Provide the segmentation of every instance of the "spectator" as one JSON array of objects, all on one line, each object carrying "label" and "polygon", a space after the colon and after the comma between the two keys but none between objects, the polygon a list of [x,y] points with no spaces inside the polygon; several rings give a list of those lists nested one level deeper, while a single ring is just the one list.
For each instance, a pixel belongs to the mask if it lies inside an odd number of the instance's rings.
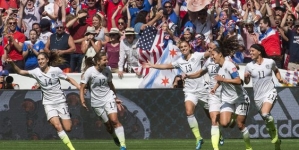
[{"label": "spectator", "polygon": [[70,35],[73,37],[76,48],[76,50],[75,52],[71,54],[70,64],[71,70],[71,72],[81,72],[81,68],[82,60],[84,56],[84,54],[81,49],[81,45],[82,43],[85,39],[84,35],[88,26],[87,22],[86,24],[87,11],[85,10],[79,10],[78,13],[77,17],[76,17],[68,22],[66,25],[66,26],[69,30]]},{"label": "spectator", "polygon": [[197,52],[205,52],[207,48],[206,43],[204,40],[205,40],[205,36],[201,33],[200,34],[196,34],[195,36],[194,45],[194,51]]},{"label": "spectator", "polygon": [[48,1],[50,0],[44,0],[44,2],[40,8],[40,10],[39,10],[42,15],[42,19],[47,19],[51,21],[51,31],[53,32],[57,31],[55,29],[55,22],[56,22],[58,17],[59,7],[56,3],[50,2]]},{"label": "spectator", "polygon": [[75,46],[73,38],[69,34],[65,33],[64,28],[62,22],[60,22],[60,21],[56,23],[56,30],[57,32],[51,35],[47,42],[45,46],[45,52],[50,53],[50,52],[54,52],[57,55],[62,57],[66,62],[58,67],[66,73],[70,73],[70,60],[71,54],[75,52]]},{"label": "spectator", "polygon": [[107,28],[106,28],[101,24],[103,24],[103,20],[101,16],[99,14],[95,14],[97,15],[94,15],[92,21],[92,25],[95,29],[97,34],[96,33],[95,38],[96,40],[101,42],[102,43],[102,47],[103,46],[110,40],[108,35],[107,33],[109,32]]},{"label": "spectator", "polygon": [[87,5],[87,9],[86,7],[88,13],[88,17],[87,18],[86,23],[90,25],[90,26],[93,25],[93,17],[98,13],[96,12],[101,12],[95,7],[96,1],[97,0],[86,0]]},{"label": "spectator", "polygon": [[0,7],[6,10],[9,10],[7,9],[12,8],[17,9],[18,7],[18,1],[16,0],[0,0]]},{"label": "spectator", "polygon": [[244,49],[243,54],[244,58],[243,63],[248,63],[252,61],[249,49],[250,49],[251,45],[255,44],[259,44],[258,43],[259,34],[254,32],[254,22],[252,21],[250,22],[246,22],[245,25],[245,29],[244,27],[242,31],[243,35],[243,36],[245,40],[245,51]]},{"label": "spectator", "polygon": [[299,69],[299,54],[298,50],[299,46],[299,20],[296,20],[294,29],[293,30],[289,29],[288,30],[287,34],[289,41],[288,40],[289,46],[289,55],[290,57],[288,65],[288,69],[294,71],[298,71]]},{"label": "spectator", "polygon": [[149,12],[145,11],[140,11],[137,16],[135,22],[134,31],[140,35],[143,30],[148,26],[152,26],[155,22],[163,17],[163,10],[161,10],[157,13],[156,14],[154,18],[150,20],[150,16]]},{"label": "spectator", "polygon": [[120,37],[122,36],[118,29],[116,28],[111,28],[110,32],[108,34],[110,38],[110,42],[106,43],[104,51],[107,53],[108,62],[108,66],[110,66],[111,70],[111,72],[116,73],[118,72],[119,53],[120,49]]},{"label": "spectator", "polygon": [[[162,1],[162,3],[159,2],[161,2],[161,0],[158,0],[158,8],[162,8],[166,10],[166,14],[168,15],[168,18],[166,18],[175,24],[178,24],[179,22],[179,18],[180,4],[179,6],[178,1],[176,1],[175,6],[176,7],[173,7],[170,0],[162,0]],[[162,5],[162,7],[159,7],[160,4],[163,4]]]},{"label": "spectator", "polygon": [[[198,12],[198,16],[194,23],[194,24],[196,27],[196,33],[200,33],[204,34],[206,38],[205,40],[208,44],[210,42],[208,37],[211,33],[211,29],[212,25],[216,25],[216,20],[215,22],[214,16],[207,13],[207,9],[203,9]],[[213,14],[215,13],[210,13]],[[213,10],[212,12],[214,12]]]},{"label": "spectator", "polygon": [[47,19],[42,19],[40,22],[40,27],[41,31],[39,37],[37,38],[45,44],[47,43],[47,41],[52,34],[52,32],[50,32],[51,24],[51,22]]},{"label": "spectator", "polygon": [[150,11],[152,7],[153,0],[136,0],[135,3],[136,3],[136,7],[132,7],[132,4],[129,3],[132,1],[130,1],[125,5],[129,5],[129,12],[131,15],[131,27],[134,27],[135,25],[135,21],[137,16],[140,11],[145,11],[150,12]]},{"label": "spectator", "polygon": [[[22,47],[25,40],[25,35],[22,33],[16,30],[17,23],[15,18],[9,17],[7,20],[6,26],[4,28],[4,36],[3,43],[5,51],[4,50],[4,55],[2,56],[2,60],[6,60],[7,58],[11,58],[19,68],[24,68],[24,60],[22,54]],[[6,64],[4,67],[4,69],[9,71],[11,73],[15,73],[11,65],[10,64]]]},{"label": "spectator", "polygon": [[18,89],[20,88],[18,84],[13,83],[13,77],[9,76],[9,74],[8,70],[1,70],[0,73],[0,89]]},{"label": "spectator", "polygon": [[[108,0],[110,1],[106,1],[105,5],[106,11],[105,10],[108,19],[112,18],[113,14],[118,8],[119,6],[122,10],[121,12],[120,10],[114,18],[114,21],[120,20],[118,19],[122,17],[122,13],[124,12],[126,8],[124,6],[124,2],[123,4],[122,0]],[[108,32],[112,27],[112,22],[110,21],[107,22],[107,26]]]},{"label": "spectator", "polygon": [[266,52],[268,57],[273,59],[278,67],[278,68],[282,68],[281,62],[282,58],[281,53],[281,44],[278,33],[274,28],[276,28],[276,26],[273,15],[272,16],[272,11],[269,5],[267,3],[266,5],[267,13],[269,17],[264,17],[260,19],[259,23],[261,33],[259,36],[259,41],[265,49]]},{"label": "spectator", "polygon": [[182,75],[176,75],[173,81],[173,88],[184,88],[184,80],[182,79]]},{"label": "spectator", "polygon": [[39,21],[38,23],[36,23],[32,24],[32,29],[36,31],[37,31],[37,35],[39,35],[36,37],[39,37],[41,32],[40,23]]},{"label": "spectator", "polygon": [[121,34],[122,32],[123,36],[122,35],[121,40],[125,38],[124,34],[127,24],[126,26],[125,19],[122,17],[117,20],[117,25],[115,19],[115,18],[120,10],[121,10],[121,6],[120,5],[116,8],[118,9],[113,13],[111,20],[112,26],[112,28],[118,28]]},{"label": "spectator", "polygon": [[[118,66],[118,75],[121,79],[123,77],[123,73],[126,72],[130,72],[128,73],[134,72],[134,67],[139,67],[138,51],[137,50],[138,39],[136,39],[137,32],[136,34],[136,31],[135,33],[133,28],[127,28],[125,31],[125,39],[121,40],[120,44],[120,48]],[[127,68],[127,71],[124,71],[124,68]],[[125,62],[128,65],[126,66],[125,67]]]},{"label": "spectator", "polygon": [[23,29],[24,33],[28,40],[30,38],[29,35],[29,31],[31,31],[33,24],[41,22],[40,21],[40,17],[41,17],[39,12],[39,8],[37,8],[34,6],[35,0],[22,0],[20,4],[19,16],[20,18],[18,22],[18,26],[21,27],[22,27],[22,24],[24,24]]},{"label": "spectator", "polygon": [[25,65],[24,69],[26,70],[30,70],[34,69],[39,66],[38,65],[37,54],[38,56],[39,52],[43,52],[44,50],[45,44],[41,41],[37,40],[38,36],[37,34],[38,34],[36,30],[31,30],[29,33],[30,38],[29,38],[30,40],[24,42],[22,50],[23,50],[23,52],[22,54],[25,60]]},{"label": "spectator", "polygon": [[102,46],[101,42],[95,39],[96,31],[94,27],[88,27],[85,34],[85,39],[82,43],[81,49],[84,55],[83,60],[82,58],[81,72],[82,72],[87,69],[85,63],[86,65],[86,59],[88,58],[92,58],[94,57],[96,53],[100,52]]}]

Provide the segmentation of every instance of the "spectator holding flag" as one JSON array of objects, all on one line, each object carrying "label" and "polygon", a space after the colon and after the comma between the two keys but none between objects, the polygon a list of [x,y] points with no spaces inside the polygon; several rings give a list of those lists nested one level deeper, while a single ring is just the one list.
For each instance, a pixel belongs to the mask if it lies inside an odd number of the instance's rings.
[{"label": "spectator holding flag", "polygon": [[[185,106],[188,123],[193,133],[196,138],[196,150],[200,149],[203,143],[203,139],[200,134],[199,130],[198,123],[194,115],[195,107],[198,103],[204,108],[208,116],[208,104],[207,106],[208,98],[208,92],[204,85],[205,83],[204,79],[202,78],[197,78],[195,79],[186,79],[185,82],[183,90],[185,94]],[[174,62],[167,64],[153,64],[148,61],[147,63],[143,63],[143,67],[146,68],[165,69],[170,69],[179,68],[181,69],[183,73],[187,74],[188,73],[193,73],[202,68],[201,63],[204,61],[205,57],[208,57],[209,53],[199,53],[197,52],[193,53],[191,45],[187,42],[185,41],[181,41],[179,45],[181,47],[179,47],[183,56]]]}]

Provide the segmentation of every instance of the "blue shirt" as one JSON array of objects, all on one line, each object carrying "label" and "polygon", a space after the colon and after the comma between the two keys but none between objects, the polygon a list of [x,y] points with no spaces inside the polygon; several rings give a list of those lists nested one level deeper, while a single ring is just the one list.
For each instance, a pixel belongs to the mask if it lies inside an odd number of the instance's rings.
[{"label": "blue shirt", "polygon": [[148,0],[144,0],[144,3],[142,7],[140,8],[129,8],[129,10],[131,17],[131,27],[134,27],[135,26],[135,22],[137,14],[141,11],[145,11],[150,12],[152,6],[149,2]]},{"label": "blue shirt", "polygon": [[[34,53],[29,51],[29,52],[26,58],[25,59],[25,70],[30,70],[35,68],[38,67],[38,62],[37,57]],[[39,52],[40,50],[44,49],[45,45],[43,42],[38,40],[32,47],[34,49]],[[25,51],[29,50],[27,49],[27,45],[32,45],[31,41],[29,40],[24,42],[22,50]]]}]

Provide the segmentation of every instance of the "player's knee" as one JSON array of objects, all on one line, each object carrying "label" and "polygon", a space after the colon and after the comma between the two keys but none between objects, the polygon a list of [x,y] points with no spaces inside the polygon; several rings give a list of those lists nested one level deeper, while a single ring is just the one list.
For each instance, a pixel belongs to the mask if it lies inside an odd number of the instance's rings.
[{"label": "player's knee", "polygon": [[272,122],[274,120],[270,113],[265,113],[267,114],[262,114],[262,117],[264,121],[268,122]]},{"label": "player's knee", "polygon": [[245,128],[245,124],[241,122],[237,122],[237,125],[239,130],[243,130]]},{"label": "player's knee", "polygon": [[195,113],[191,110],[186,110],[186,115],[189,116],[193,115]]},{"label": "player's knee", "polygon": [[55,123],[53,124],[52,124],[57,131],[59,131],[63,130],[62,125],[59,123]]},{"label": "player's knee", "polygon": [[64,127],[64,129],[66,132],[70,132],[71,130],[71,126],[66,126],[68,127]]},{"label": "player's knee", "polygon": [[119,119],[113,119],[115,120],[111,120],[111,123],[114,129],[115,128],[121,126],[121,123],[117,120]]}]

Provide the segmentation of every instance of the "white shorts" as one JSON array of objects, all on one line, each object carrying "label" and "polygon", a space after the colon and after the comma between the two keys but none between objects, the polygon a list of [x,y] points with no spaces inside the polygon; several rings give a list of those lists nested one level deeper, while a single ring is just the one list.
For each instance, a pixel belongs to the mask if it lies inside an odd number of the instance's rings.
[{"label": "white shorts", "polygon": [[209,109],[208,102],[208,94],[199,94],[189,93],[185,93],[185,102],[188,101],[190,101],[194,103],[194,105],[197,105],[199,102],[199,106],[200,104],[203,108],[208,110]]},{"label": "white shorts", "polygon": [[113,113],[117,113],[117,106],[115,101],[114,100],[112,101],[107,102],[104,106],[98,107],[93,107],[93,109],[97,116],[101,117],[101,119],[102,119],[104,123],[108,122],[109,118],[108,119],[108,115]]},{"label": "white shorts", "polygon": [[49,120],[53,117],[56,117],[57,116],[61,118],[62,119],[70,119],[70,114],[68,109],[68,105],[65,103],[61,103],[59,104],[45,104],[44,106],[45,112],[47,116],[47,120]]},{"label": "white shorts", "polygon": [[209,102],[208,100],[209,108],[209,112],[220,112],[220,108],[222,104],[220,97],[214,94],[209,94]]},{"label": "white shorts", "polygon": [[269,92],[265,94],[264,95],[261,99],[259,99],[255,100],[255,104],[258,110],[260,110],[262,107],[263,103],[267,102],[271,104],[273,104],[277,99],[277,91],[278,90],[274,89]]},{"label": "white shorts", "polygon": [[223,112],[230,112],[234,113],[238,115],[245,116],[247,116],[249,109],[250,101],[248,96],[246,95],[243,97],[239,97],[243,99],[243,98],[246,100],[237,100],[237,103],[233,104],[227,103],[228,102],[223,102],[220,108],[220,113]]}]

